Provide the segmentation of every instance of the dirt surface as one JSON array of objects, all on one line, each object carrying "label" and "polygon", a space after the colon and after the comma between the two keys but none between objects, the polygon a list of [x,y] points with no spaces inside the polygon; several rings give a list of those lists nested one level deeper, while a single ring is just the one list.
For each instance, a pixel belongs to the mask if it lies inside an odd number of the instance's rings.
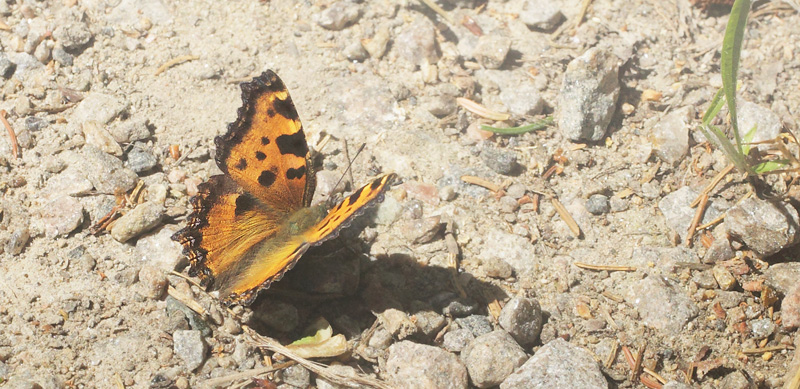
[{"label": "dirt surface", "polygon": [[[238,322],[214,299],[169,270],[186,273],[179,246],[168,237],[184,224],[197,184],[220,172],[214,162],[213,138],[223,133],[241,104],[239,84],[272,68],[288,86],[311,145],[330,135],[322,150],[317,198],[328,196],[353,157],[351,191],[381,173],[396,172],[400,180],[383,203],[335,242],[305,256],[297,268],[249,308],[237,311],[249,326],[284,343],[297,339],[307,323],[322,315],[357,349],[374,322],[389,340],[325,362],[348,365],[392,383],[380,361],[388,345],[405,337],[382,312],[394,307],[418,324],[423,312],[435,312],[433,333],[422,327],[409,340],[439,346],[454,318],[481,314],[497,329],[497,314],[512,296],[537,299],[545,316],[539,340],[524,349],[529,356],[557,337],[582,347],[603,366],[618,343],[635,352],[645,345],[644,365],[669,381],[685,381],[684,372],[694,360],[704,363],[690,381],[691,387],[727,387],[740,376],[758,387],[782,387],[792,359],[795,329],[781,326],[779,304],[765,308],[758,291],[745,291],[741,285],[764,279],[765,265],[736,242],[728,261],[738,260],[746,269],[731,270],[737,285],[727,290],[705,258],[708,249],[698,237],[689,248],[663,214],[663,198],[688,186],[695,194],[728,164],[723,155],[705,145],[695,125],[719,86],[719,53],[729,7],[696,8],[688,2],[594,0],[578,27],[579,1],[554,1],[565,17],[539,30],[525,24],[524,1],[442,1],[451,23],[417,1],[198,1],[0,0],[2,58],[16,64],[4,75],[0,103],[19,144],[19,157],[14,157],[10,136],[0,136],[0,212],[0,387],[201,387],[206,380],[264,366],[271,353],[254,348]],[[800,104],[800,14],[786,2],[760,2],[749,21],[741,64],[741,99],[769,109],[792,131]],[[477,129],[478,123],[504,127],[528,124],[538,115],[557,113],[567,64],[594,46],[606,52],[617,67],[620,90],[605,135],[598,141],[570,141],[557,125],[521,135],[493,136]],[[689,151],[673,160],[661,154],[652,128],[667,115],[686,108]],[[145,184],[140,203],[160,204],[111,233],[91,229],[133,192],[138,178]],[[637,387],[622,350],[602,370],[610,387]],[[199,302],[207,312],[202,324],[176,316],[171,292]],[[721,213],[741,199],[749,187],[735,178],[713,193]],[[512,115],[506,123],[482,119],[455,104],[459,96]],[[459,294],[454,278],[466,292],[466,314],[441,301]],[[601,193],[611,205],[596,215],[587,211],[590,196]],[[195,366],[178,342],[204,346]],[[632,267],[633,271],[585,270],[575,263]],[[753,319],[773,322],[766,336],[753,335]],[[464,183],[464,174],[481,178],[501,189]],[[561,205],[581,229],[577,235],[560,214]],[[702,236],[728,240],[721,224]],[[458,250],[458,277],[452,277],[450,254]],[[774,346],[774,351],[743,354],[742,349]],[[238,378],[222,385],[256,385],[248,378]],[[312,376],[296,385],[323,385]],[[792,251],[776,255],[783,261],[796,259]],[[202,332],[202,341],[194,342],[192,329]],[[124,203],[119,213],[130,213],[133,206]],[[270,378],[289,386],[291,378]],[[491,57],[507,45],[498,62]]]}]

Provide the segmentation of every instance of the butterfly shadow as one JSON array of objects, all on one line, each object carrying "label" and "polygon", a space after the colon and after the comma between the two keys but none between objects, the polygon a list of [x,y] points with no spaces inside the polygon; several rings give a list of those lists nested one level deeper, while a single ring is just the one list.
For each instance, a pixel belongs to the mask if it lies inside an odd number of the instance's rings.
[{"label": "butterfly shadow", "polygon": [[477,314],[485,316],[490,302],[494,300],[503,301],[509,296],[503,289],[489,281],[483,281],[467,273],[455,275],[453,269],[436,266],[426,266],[420,262],[425,258],[416,258],[406,253],[389,253],[371,258],[361,253],[369,250],[353,250],[338,239],[311,249],[283,279],[261,294],[252,306],[253,312],[249,325],[260,333],[288,342],[298,339],[303,336],[302,329],[319,317],[326,318],[336,333],[343,333],[348,340],[359,340],[388,310],[395,310],[393,317],[406,317],[417,324],[417,330],[412,330],[409,339],[425,343],[439,342],[435,335],[454,319]]}]

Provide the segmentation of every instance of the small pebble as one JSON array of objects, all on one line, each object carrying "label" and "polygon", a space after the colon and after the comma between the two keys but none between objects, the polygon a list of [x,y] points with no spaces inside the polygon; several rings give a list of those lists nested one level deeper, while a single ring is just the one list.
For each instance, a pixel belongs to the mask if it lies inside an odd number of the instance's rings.
[{"label": "small pebble", "polygon": [[388,309],[382,313],[378,317],[384,327],[391,334],[397,339],[402,340],[416,334],[418,332],[418,328],[416,325],[405,312],[395,309]]},{"label": "small pebble", "polygon": [[541,308],[537,300],[533,299],[518,297],[514,297],[505,304],[498,319],[498,323],[521,345],[527,347],[538,341],[542,329],[543,319]]},{"label": "small pebble", "polygon": [[482,149],[480,156],[485,165],[499,174],[508,175],[514,174],[518,169],[517,158],[515,152],[490,147]]},{"label": "small pebble", "polygon": [[348,45],[343,49],[342,53],[348,60],[352,61],[361,62],[368,58],[369,54],[360,41],[355,41]]},{"label": "small pebble", "polygon": [[442,347],[451,352],[459,352],[471,342],[475,337],[472,332],[468,329],[457,329],[452,331],[448,331],[444,336],[443,340]]},{"label": "small pebble", "polygon": [[84,209],[82,205],[76,198],[69,196],[59,196],[45,205],[41,213],[42,220],[44,224],[45,234],[48,238],[52,238],[67,235],[78,227],[84,221]]},{"label": "small pebble", "polygon": [[348,1],[339,1],[332,4],[326,9],[321,12],[317,15],[317,23],[323,28],[336,31],[341,30],[358,20],[360,13],[360,9],[359,5]]},{"label": "small pebble", "polygon": [[529,358],[525,352],[508,333],[502,330],[497,330],[475,338],[461,351],[461,357],[467,368],[472,383],[479,388],[485,388],[497,386],[501,383]]},{"label": "small pebble", "polygon": [[728,269],[723,266],[717,265],[712,268],[713,275],[722,290],[730,290],[737,286],[737,282],[735,278]]},{"label": "small pebble", "polygon": [[400,57],[406,60],[413,65],[420,67],[436,63],[439,59],[439,54],[437,50],[435,26],[427,17],[417,17],[416,20],[401,31],[393,41],[393,47],[398,53]]},{"label": "small pebble", "polygon": [[512,198],[515,199],[519,199],[525,195],[526,191],[526,189],[524,185],[518,184],[517,183],[510,185],[506,190],[506,194]]},{"label": "small pebble", "polygon": [[608,196],[600,194],[594,194],[589,197],[586,202],[585,206],[588,212],[595,215],[599,215],[607,213],[610,211],[610,207],[609,200]]},{"label": "small pebble", "polygon": [[110,232],[110,236],[119,242],[125,242],[159,225],[164,214],[164,206],[160,203],[148,201],[137,206],[132,210],[126,213],[115,222]]},{"label": "small pebble", "polygon": [[409,341],[400,341],[387,349],[384,370],[390,384],[397,387],[416,388],[467,388],[468,382],[468,376],[466,368],[458,357],[438,347],[414,343]]},{"label": "small pebble", "polygon": [[476,46],[473,55],[481,65],[488,69],[496,69],[501,67],[505,61],[511,47],[511,39],[505,35],[494,33],[481,35]]},{"label": "small pebble", "polygon": [[11,255],[16,255],[20,254],[27,244],[30,238],[30,234],[27,227],[23,227],[14,229],[5,245],[5,252]]},{"label": "small pebble", "polygon": [[439,198],[443,201],[451,201],[455,199],[457,195],[456,191],[455,186],[451,185],[447,185],[439,189]]},{"label": "small pebble", "polygon": [[159,268],[149,265],[144,265],[140,270],[138,276],[139,282],[144,296],[151,299],[161,299],[165,292],[168,284],[165,272]]},{"label": "small pebble", "polygon": [[519,209],[520,205],[516,199],[510,196],[504,196],[499,199],[498,204],[499,202],[499,208],[502,213],[511,213],[515,212]]},{"label": "small pebble", "polygon": [[82,126],[83,131],[87,144],[94,146],[106,153],[116,156],[121,156],[123,151],[121,147],[114,139],[109,132],[105,129],[103,125],[96,121],[85,121]]},{"label": "small pebble", "polygon": [[492,325],[487,316],[480,315],[472,315],[462,318],[457,318],[454,322],[461,328],[470,330],[474,336],[478,337],[482,335],[486,334],[492,331],[493,329]]},{"label": "small pebble", "polygon": [[81,22],[73,22],[61,25],[54,30],[52,35],[56,42],[63,46],[65,50],[72,52],[79,51],[85,47],[92,39],[93,35],[86,24]]},{"label": "small pebble", "polygon": [[135,143],[126,154],[127,158],[125,166],[137,173],[145,172],[155,167],[158,163],[158,159],[150,147],[147,146],[140,143]]},{"label": "small pebble", "polygon": [[197,330],[179,330],[174,332],[172,336],[173,344],[173,350],[176,356],[183,360],[185,366],[188,371],[192,371],[198,368],[204,362],[205,358],[206,347],[201,332]]}]

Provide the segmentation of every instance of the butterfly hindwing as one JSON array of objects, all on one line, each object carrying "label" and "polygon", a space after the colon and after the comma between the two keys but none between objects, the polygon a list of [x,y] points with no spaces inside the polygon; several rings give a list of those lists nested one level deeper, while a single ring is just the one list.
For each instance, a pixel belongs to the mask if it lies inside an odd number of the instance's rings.
[{"label": "butterfly hindwing", "polygon": [[184,252],[190,260],[190,276],[199,272],[204,279],[212,278],[233,265],[254,245],[274,235],[279,227],[277,223],[279,217],[274,210],[264,206],[259,200],[242,190],[242,188],[225,175],[215,175],[198,187],[198,195],[192,198],[193,210],[189,217],[186,227],[174,234],[173,239],[184,245]]},{"label": "butterfly hindwing", "polygon": [[243,105],[239,110],[237,120],[229,125],[226,134],[215,138],[217,165],[245,190],[261,200],[265,204],[287,213],[307,205],[313,193],[313,179],[308,181],[308,176],[313,174],[306,159],[309,151],[303,129],[296,110],[284,83],[271,71],[266,71],[260,76],[247,83],[241,84]]}]

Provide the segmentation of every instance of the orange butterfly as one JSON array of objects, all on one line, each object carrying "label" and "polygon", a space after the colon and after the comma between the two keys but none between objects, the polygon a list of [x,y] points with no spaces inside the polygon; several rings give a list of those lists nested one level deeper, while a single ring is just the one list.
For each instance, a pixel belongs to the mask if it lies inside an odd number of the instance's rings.
[{"label": "orange butterfly", "polygon": [[319,244],[334,237],[367,207],[382,199],[384,193],[396,176],[392,174],[385,175],[360,188],[329,211],[325,205],[310,206],[315,186],[315,177],[302,125],[285,85],[273,71],[267,71],[250,82],[241,84],[243,105],[238,111],[238,119],[229,125],[226,135],[216,137],[216,163],[225,174],[212,176],[208,181],[198,186],[199,194],[191,199],[193,210],[189,216],[187,226],[173,235],[172,239],[181,243],[190,261],[189,275],[198,275],[218,290],[224,303],[249,305],[260,291],[281,278],[310,246]]}]

